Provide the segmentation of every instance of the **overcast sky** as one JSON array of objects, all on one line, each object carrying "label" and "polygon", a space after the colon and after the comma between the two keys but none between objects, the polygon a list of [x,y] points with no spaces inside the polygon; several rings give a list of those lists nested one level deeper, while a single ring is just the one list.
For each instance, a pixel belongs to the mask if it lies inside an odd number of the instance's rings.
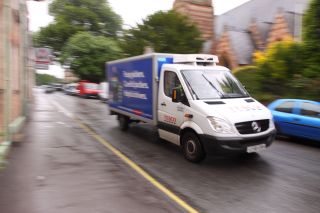
[{"label": "overcast sky", "polygon": [[[107,0],[110,4],[114,11],[122,17],[125,27],[134,26],[139,23],[148,16],[159,10],[171,10],[174,0]],[[48,3],[53,0],[46,0],[45,2],[41,2],[27,1],[30,21],[29,26],[31,31],[38,31],[40,27],[48,25],[49,23],[53,21],[53,17],[48,15]],[[221,14],[249,0],[213,0],[214,8],[216,16],[217,15]]]}]

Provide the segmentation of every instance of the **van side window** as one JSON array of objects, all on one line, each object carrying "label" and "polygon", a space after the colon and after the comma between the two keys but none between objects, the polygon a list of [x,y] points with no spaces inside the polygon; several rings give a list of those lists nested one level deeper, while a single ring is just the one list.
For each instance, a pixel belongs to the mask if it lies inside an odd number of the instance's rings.
[{"label": "van side window", "polygon": [[320,118],[320,106],[312,103],[304,102],[301,104],[301,113],[299,114],[311,117],[315,117]]},{"label": "van side window", "polygon": [[294,101],[287,101],[285,102],[284,102],[279,105],[275,108],[276,111],[288,113],[292,113],[294,105]]},{"label": "van side window", "polygon": [[165,95],[171,98],[172,94],[172,90],[177,87],[181,86],[180,80],[178,78],[177,74],[171,71],[165,71],[164,76],[164,91]]}]

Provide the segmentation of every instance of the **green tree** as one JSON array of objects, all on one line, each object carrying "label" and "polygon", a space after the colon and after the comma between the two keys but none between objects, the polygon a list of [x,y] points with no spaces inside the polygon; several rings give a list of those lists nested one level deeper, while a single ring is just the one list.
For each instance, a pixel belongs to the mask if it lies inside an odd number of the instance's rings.
[{"label": "green tree", "polygon": [[62,80],[60,79],[59,79],[54,76],[46,74],[38,74],[37,72],[36,77],[36,85],[45,85],[53,83],[58,83]]},{"label": "green tree", "polygon": [[257,74],[260,75],[261,82],[260,83],[262,91],[268,92],[276,95],[283,96],[289,93],[291,94],[293,93],[292,86],[292,80],[296,76],[302,76],[303,72],[304,64],[301,55],[303,55],[303,49],[300,43],[295,42],[289,38],[286,40],[274,43],[268,46],[268,47],[264,53],[255,54],[255,62],[260,72]]},{"label": "green tree", "polygon": [[143,22],[143,24],[139,25],[135,28],[130,29],[125,32],[123,38],[121,45],[125,54],[130,56],[142,54],[146,46],[153,48],[157,52],[184,53],[197,53],[201,48],[203,42],[200,37],[200,33],[196,26],[189,21],[187,17],[175,12],[171,10],[167,12],[158,12],[148,17]]},{"label": "green tree", "polygon": [[306,68],[309,64],[305,62],[308,58],[303,43],[294,42],[291,38],[286,40],[274,43],[268,46],[265,52],[256,52],[254,55],[255,60],[256,71],[251,72],[252,76],[249,78],[245,75],[249,75],[248,70],[242,68],[245,72],[238,71],[236,75],[243,78],[242,82],[249,85],[249,89],[254,89],[254,95],[256,95],[258,99],[267,102],[273,99],[282,97],[285,98],[293,98],[314,99],[316,100],[320,98],[320,89],[318,85],[320,84],[320,78],[313,76],[306,72]]},{"label": "green tree", "polygon": [[259,82],[262,80],[259,78],[258,71],[258,67],[254,66],[243,66],[245,67],[240,67],[237,69],[233,71],[238,80],[243,84],[248,92],[254,97],[256,97],[258,93],[259,95],[260,90],[260,86]]},{"label": "green tree", "polygon": [[117,33],[121,28],[121,19],[110,7],[106,0],[54,0],[49,7],[50,14],[54,16],[54,22],[46,27],[41,28],[40,32],[35,35],[34,40],[36,46],[51,46],[56,51],[61,51],[63,47],[70,37],[81,31],[88,31],[95,35],[103,35],[109,37],[116,37]]},{"label": "green tree", "polygon": [[312,0],[308,9],[305,14],[303,18],[303,40],[308,46],[308,48],[320,51],[320,0]]},{"label": "green tree", "polygon": [[43,28],[38,32],[33,35],[34,45],[34,46],[41,47],[47,46],[51,47],[54,51],[58,51],[60,52],[65,44],[69,38],[77,32],[82,31],[84,30],[80,27],[74,26],[62,21],[56,23],[52,23],[47,26]]},{"label": "green tree", "polygon": [[306,62],[305,60],[306,67],[304,71],[306,75],[310,76],[311,77],[320,77],[320,0],[312,0],[308,9],[305,14],[303,18],[303,41],[305,45],[306,53]]},{"label": "green tree", "polygon": [[63,50],[62,61],[66,62],[71,59],[70,68],[82,79],[89,80],[94,82],[98,82],[105,79],[105,62],[111,60],[117,59],[121,54],[121,52],[117,42],[111,38],[107,38],[103,36],[96,36],[91,34],[87,32],[79,32],[70,38]]}]

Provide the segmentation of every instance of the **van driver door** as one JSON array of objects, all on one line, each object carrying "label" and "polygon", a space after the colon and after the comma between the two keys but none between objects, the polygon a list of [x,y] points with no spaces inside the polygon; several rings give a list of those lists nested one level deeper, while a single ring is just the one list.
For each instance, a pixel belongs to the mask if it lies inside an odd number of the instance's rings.
[{"label": "van driver door", "polygon": [[176,72],[172,71],[165,71],[161,73],[159,89],[158,102],[158,129],[160,138],[162,138],[178,145],[180,145],[180,136],[179,138],[180,126],[182,125],[184,118],[184,104],[180,103],[176,103],[172,102],[172,90],[175,88],[181,88],[183,95],[184,93],[182,88],[181,83]]}]

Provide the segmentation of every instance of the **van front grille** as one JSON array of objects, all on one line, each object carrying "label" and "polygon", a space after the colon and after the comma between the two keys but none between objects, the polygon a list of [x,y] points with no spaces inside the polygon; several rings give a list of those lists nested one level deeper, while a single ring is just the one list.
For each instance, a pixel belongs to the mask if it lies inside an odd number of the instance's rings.
[{"label": "van front grille", "polygon": [[236,123],[235,125],[237,129],[240,134],[253,134],[262,132],[266,131],[269,127],[269,119],[266,119],[262,120],[257,120],[244,122]]}]

